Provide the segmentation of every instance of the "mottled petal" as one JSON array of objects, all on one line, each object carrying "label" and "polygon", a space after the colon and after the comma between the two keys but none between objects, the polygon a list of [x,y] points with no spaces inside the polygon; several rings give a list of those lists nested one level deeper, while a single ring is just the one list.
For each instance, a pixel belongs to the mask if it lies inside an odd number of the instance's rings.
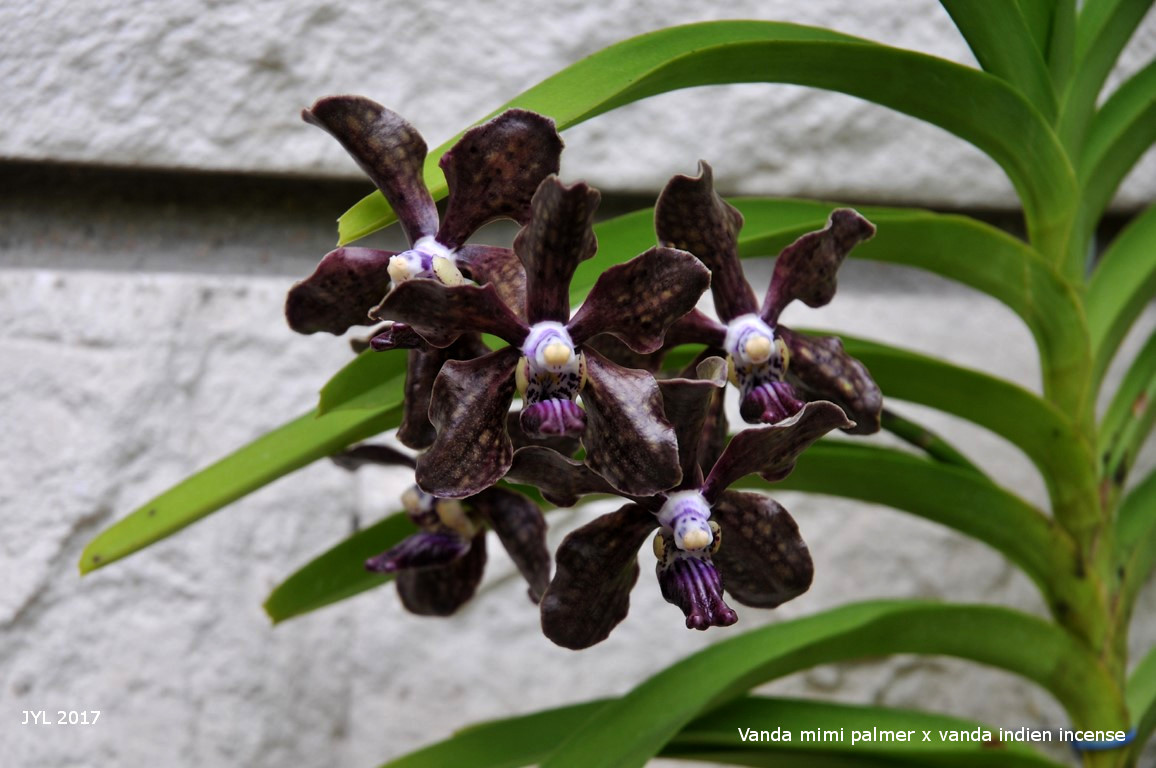
[{"label": "mottled petal", "polygon": [[526,317],[531,325],[546,320],[566,323],[569,318],[569,288],[571,279],[579,263],[593,256],[598,247],[592,224],[601,193],[582,182],[567,187],[552,175],[544,180],[533,197],[531,218],[515,238],[514,249],[525,268],[527,283]]},{"label": "mottled petal", "polygon": [[423,531],[408,537],[386,552],[368,559],[365,564],[367,570],[380,573],[395,573],[402,570],[445,565],[465,555],[472,545],[470,540],[452,532],[429,532]]},{"label": "mottled petal", "polygon": [[472,360],[445,362],[434,384],[428,416],[438,432],[432,447],[417,459],[416,483],[426,492],[441,498],[462,498],[476,494],[496,483],[505,474],[512,460],[513,448],[505,429],[506,417],[515,392],[514,370],[520,351],[509,347]]},{"label": "mottled petal", "polygon": [[700,261],[684,251],[662,247],[656,247],[626,262],[610,267],[599,277],[571,322],[566,325],[575,343],[580,344],[586,339],[601,333],[611,333],[637,352],[644,353],[654,352],[662,346],[665,332],[677,319],[690,312],[710,283],[710,274]]},{"label": "mottled petal", "polygon": [[354,325],[369,325],[373,323],[368,313],[389,291],[390,281],[388,262],[395,252],[356,247],[343,247],[326,254],[318,265],[313,274],[292,286],[286,298],[285,313],[289,326],[296,332],[308,334],[319,332],[341,334]]},{"label": "mottled petal", "polygon": [[434,382],[446,360],[469,360],[490,353],[477,334],[469,333],[463,335],[447,348],[426,347],[409,350],[408,354],[401,421],[397,431],[397,439],[404,445],[415,450],[423,450],[432,445],[436,437],[436,431],[428,416]]},{"label": "mottled petal", "polygon": [[376,351],[388,351],[394,349],[415,349],[428,347],[425,340],[410,327],[403,323],[390,323],[369,340],[369,347]]},{"label": "mottled petal", "polygon": [[344,469],[352,471],[368,464],[392,466],[405,466],[411,468],[416,466],[414,458],[389,446],[378,444],[362,444],[333,455],[330,458],[336,465]]},{"label": "mottled petal", "polygon": [[771,609],[805,592],[812,583],[813,564],[807,547],[793,518],[774,500],[760,494],[725,491],[712,508],[712,516],[721,528],[721,546],[711,557],[722,575],[727,592],[743,605]]},{"label": "mottled petal", "polygon": [[459,246],[483,225],[498,218],[510,218],[523,225],[529,220],[531,199],[542,180],[558,171],[563,144],[551,119],[526,110],[514,109],[505,112],[484,124],[470,129],[441,159],[439,163],[446,177],[449,193],[446,213],[436,239],[452,249]]},{"label": "mottled petal", "polygon": [[780,253],[776,260],[772,277],[760,314],[764,321],[773,324],[788,304],[797,298],[812,308],[822,306],[830,302],[835,293],[837,272],[847,254],[859,243],[871,238],[876,228],[852,209],[837,209],[831,213],[826,228],[802,236]]},{"label": "mottled petal", "polygon": [[695,378],[675,378],[658,381],[663,400],[665,417],[675,428],[678,443],[682,480],[680,488],[697,487],[701,485],[702,476],[698,461],[701,439],[704,434],[703,428],[712,398],[726,383],[726,362],[717,357],[710,357],[698,364]]},{"label": "mottled petal", "polygon": [[793,386],[788,381],[770,380],[752,386],[742,397],[740,404],[740,414],[747,423],[756,424],[775,424],[793,416],[802,409],[804,402],[796,393]]},{"label": "mottled petal", "polygon": [[615,365],[591,350],[586,350],[587,381],[581,395],[587,414],[587,426],[582,441],[587,451],[586,464],[618,490],[630,496],[648,496],[677,486],[681,480],[677,439],[673,428],[663,414],[662,396],[653,377],[644,371],[625,369]]},{"label": "mottled petal", "polygon": [[491,488],[471,498],[469,502],[473,509],[485,518],[498,536],[513,561],[530,586],[529,593],[535,604],[539,602],[549,583],[551,558],[546,542],[546,524],[541,510],[536,503],[519,493],[500,488]]},{"label": "mottled petal", "polygon": [[446,347],[465,332],[492,333],[517,346],[524,340],[528,329],[501,300],[492,284],[481,286],[469,285],[447,286],[434,280],[424,279],[411,279],[397,285],[370,314],[377,319],[406,323],[432,346]]},{"label": "mottled petal", "polygon": [[437,210],[424,182],[422,170],[428,147],[415,128],[397,114],[366,98],[357,96],[335,96],[322,99],[301,114],[303,119],[327,131],[337,139],[378,187],[394,210],[411,244],[426,236],[432,236],[438,228]]},{"label": "mottled petal", "polygon": [[475,593],[483,575],[486,558],[485,532],[481,531],[474,539],[466,555],[444,566],[400,571],[396,578],[398,593],[405,608],[414,614],[432,616],[449,616],[468,601]]},{"label": "mottled petal", "polygon": [[469,278],[479,284],[492,284],[505,305],[521,318],[524,314],[526,295],[526,274],[520,261],[512,249],[494,246],[468,244],[461,247],[455,254],[455,262],[466,274]]},{"label": "mottled petal", "polygon": [[712,170],[707,163],[699,161],[699,177],[676,175],[670,181],[659,197],[655,210],[655,224],[660,244],[691,252],[708,267],[711,273],[711,287],[718,316],[725,322],[744,314],[755,312],[757,305],[755,295],[744,277],[737,249],[738,236],[743,223],[742,215],[718,195],[713,186]]},{"label": "mottled petal", "polygon": [[833,337],[812,337],[797,333],[780,325],[777,330],[790,351],[790,360],[787,372],[789,377],[799,382],[806,394],[832,401],[839,405],[856,424],[848,431],[854,434],[872,434],[879,431],[883,400],[882,393],[865,366],[858,360],[845,353],[841,340]]},{"label": "mottled petal", "polygon": [[651,530],[657,525],[653,515],[637,505],[629,504],[610,514],[602,516],[568,535],[559,547],[556,557],[556,573],[541,601],[542,628],[546,636],[558,645],[575,650],[586,648],[604,640],[616,625],[626,617],[629,607],[629,594],[639,575],[638,550]]},{"label": "mottled petal", "polygon": [[520,413],[520,425],[524,433],[532,438],[543,437],[552,437],[579,436],[584,432],[586,423],[585,411],[573,400],[554,398],[525,405]]},{"label": "mottled petal", "polygon": [[668,533],[664,532],[663,537],[667,540],[666,557],[656,564],[656,572],[663,597],[683,611],[688,629],[705,630],[712,626],[730,626],[738,620],[737,614],[725,603],[723,596],[723,583],[718,571],[707,554],[687,552],[676,549]]},{"label": "mottled petal", "polygon": [[723,348],[727,333],[727,327],[697,309],[693,309],[673,323],[665,335],[664,346],[671,347],[681,344],[688,344],[693,343],[704,344],[712,348],[718,349]]},{"label": "mottled petal", "polygon": [[734,436],[709,474],[702,490],[703,496],[713,504],[718,495],[736,480],[755,472],[768,481],[781,479],[790,473],[799,455],[816,440],[833,429],[851,426],[842,410],[831,402],[817,401],[806,405],[796,416],[779,424],[744,430]]},{"label": "mottled petal", "polygon": [[698,462],[702,473],[708,473],[717,462],[725,447],[729,429],[729,425],[726,415],[726,388],[713,392],[704,423],[702,429],[703,434],[699,446]]},{"label": "mottled petal", "polygon": [[528,446],[515,451],[512,464],[506,476],[508,481],[537,487],[546,499],[557,506],[566,507],[574,505],[580,496],[596,493],[614,494],[615,490],[601,477],[580,461],[573,460],[548,447]]}]

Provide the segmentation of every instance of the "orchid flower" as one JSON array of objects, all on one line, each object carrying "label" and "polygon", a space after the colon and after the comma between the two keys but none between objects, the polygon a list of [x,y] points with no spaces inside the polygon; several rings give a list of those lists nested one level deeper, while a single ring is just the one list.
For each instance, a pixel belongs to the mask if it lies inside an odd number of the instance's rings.
[{"label": "orchid flower", "polygon": [[[400,497],[406,513],[419,530],[389,550],[368,560],[365,567],[371,571],[396,574],[397,589],[403,604],[410,612],[421,615],[447,616],[453,613],[473,596],[482,577],[486,559],[486,527],[493,529],[514,563],[528,583],[530,600],[537,603],[549,580],[550,558],[545,539],[546,526],[539,507],[527,497],[507,489],[492,487],[462,500],[440,499],[427,494],[415,485],[405,491]],[[414,459],[385,445],[367,445],[356,446],[331,458],[341,467],[353,470],[367,463],[415,467]]]},{"label": "orchid flower", "polygon": [[508,248],[465,243],[483,224],[506,217],[524,225],[529,215],[530,199],[542,179],[558,170],[562,143],[550,119],[526,110],[509,110],[470,130],[439,160],[450,190],[444,219],[439,224],[438,211],[422,177],[428,147],[416,129],[399,115],[366,98],[357,96],[325,97],[301,114],[305,120],[333,134],[375,183],[397,214],[411,247],[402,253],[361,247],[340,247],[325,256],[313,274],[290,289],[285,311],[291,328],[302,333],[328,332],[340,335],[353,325],[369,325],[368,311],[396,284],[412,278],[431,278],[455,286],[469,277],[480,283],[493,283],[504,298],[516,304],[525,290],[519,262]]},{"label": "orchid flower", "polygon": [[654,213],[659,243],[692,252],[712,270],[711,290],[720,323],[698,311],[686,315],[670,333],[681,341],[694,340],[726,353],[730,380],[741,392],[740,414],[747,423],[776,423],[797,413],[806,399],[828,399],[838,404],[856,421],[855,433],[868,434],[879,430],[882,395],[864,365],[845,353],[838,338],[814,338],[797,333],[777,322],[783,310],[796,298],[812,308],[828,304],[835,295],[837,270],[852,247],[872,237],[876,228],[856,212],[845,208],[832,211],[825,229],[803,235],[778,255],[768,290],[760,307],[743,273],[737,246],[743,216],[714,191],[710,166],[700,161],[698,177],[674,176],[661,193]]},{"label": "orchid flower", "polygon": [[[652,530],[659,529],[653,540],[657,576],[663,597],[683,610],[688,628],[699,629],[734,624],[738,615],[724,602],[723,589],[745,606],[772,608],[806,591],[811,582],[814,567],[796,524],[784,508],[765,495],[727,490],[737,480],[755,472],[768,481],[780,480],[791,471],[798,456],[814,441],[832,429],[853,427],[839,407],[825,400],[805,404],[797,414],[774,425],[749,429],[735,435],[704,477],[699,462],[701,436],[710,429],[707,408],[715,392],[725,385],[725,362],[715,356],[698,365],[698,377],[660,381],[667,415],[678,431],[681,482],[673,489],[647,497],[627,496],[632,502],[568,534],[556,553],[556,573],[541,601],[543,631],[554,643],[577,650],[601,642],[628,613],[630,592],[639,577],[638,550]],[[547,448],[532,446],[517,450],[508,476],[511,481],[535,483],[552,503],[568,506],[587,493],[615,493],[614,489],[586,467]]]},{"label": "orchid flower", "polygon": [[579,263],[593,255],[597,246],[591,223],[600,195],[583,182],[567,187],[551,176],[543,181],[532,199],[532,216],[515,239],[514,250],[526,270],[525,308],[510,308],[492,285],[449,285],[430,279],[413,279],[395,287],[372,313],[378,319],[402,323],[436,347],[448,346],[467,331],[494,334],[509,345],[477,359],[445,362],[435,382],[428,416],[438,431],[434,444],[417,460],[417,484],[433,495],[449,498],[468,497],[497,482],[511,465],[513,448],[505,422],[516,389],[525,400],[519,423],[529,436],[580,436],[586,451],[586,464],[621,492],[646,496],[680,482],[675,431],[664,416],[658,387],[650,373],[619,367],[583,344],[599,334],[611,333],[639,353],[660,348],[666,329],[693,306],[710,281],[707,269],[688,252],[659,246],[602,273],[579,310],[571,316],[568,286]]}]

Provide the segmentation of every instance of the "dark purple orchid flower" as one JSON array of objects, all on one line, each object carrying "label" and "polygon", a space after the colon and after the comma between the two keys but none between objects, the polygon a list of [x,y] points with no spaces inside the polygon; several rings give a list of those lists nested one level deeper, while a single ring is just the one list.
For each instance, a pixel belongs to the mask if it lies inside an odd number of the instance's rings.
[{"label": "dark purple orchid flower", "polygon": [[[418,460],[417,481],[428,493],[447,498],[468,497],[497,482],[511,465],[513,448],[505,422],[516,389],[525,399],[519,425],[531,437],[580,435],[586,451],[586,464],[622,493],[648,495],[675,485],[680,479],[675,431],[663,415],[661,394],[651,374],[613,364],[583,343],[600,334],[612,334],[632,349],[644,353],[660,348],[666,328],[692,308],[709,283],[709,272],[691,253],[659,246],[602,273],[579,310],[570,316],[569,283],[579,263],[593,255],[597,246],[591,223],[600,195],[582,182],[568,187],[549,176],[533,196],[531,219],[515,239],[514,250],[524,265],[527,283],[524,313],[508,306],[492,286],[448,285],[429,279],[413,279],[395,287],[372,313],[376,318],[405,324],[434,347],[446,347],[467,331],[495,334],[510,345],[477,359],[445,362],[434,384],[429,415],[438,432],[434,444]],[[584,409],[574,400],[581,394]]]},{"label": "dark purple orchid flower", "polygon": [[[725,382],[725,362],[716,356],[699,365],[697,379],[682,378],[660,381],[668,417],[677,427],[682,480],[675,489],[648,497],[628,497],[633,502],[570,533],[556,552],[557,571],[541,601],[542,629],[553,642],[576,650],[601,642],[628,613],[630,592],[639,577],[638,550],[650,532],[659,527],[654,543],[657,576],[663,597],[683,610],[688,628],[702,629],[733,624],[738,616],[724,601],[723,588],[738,602],[753,607],[772,608],[806,591],[811,582],[814,567],[794,520],[780,505],[765,495],[727,490],[729,485],[752,472],[772,482],[788,475],[802,451],[829,430],[853,426],[838,406],[826,401],[807,403],[795,415],[774,425],[745,430],[734,436],[704,477],[699,462],[703,434],[711,429],[709,403]],[[615,492],[604,480],[584,466],[546,448],[530,446],[516,451],[508,479],[537,484],[547,499],[559,505],[573,504],[582,494]]]},{"label": "dark purple orchid flower", "polygon": [[[419,530],[389,550],[368,560],[365,567],[371,571],[396,574],[397,588],[404,606],[414,614],[444,616],[452,614],[473,596],[482,577],[486,559],[486,527],[492,528],[529,585],[529,598],[537,604],[548,583],[550,572],[550,558],[545,539],[546,525],[538,505],[520,493],[494,486],[465,499],[453,500],[435,498],[414,485],[401,496],[405,511]],[[415,467],[414,460],[405,454],[383,445],[361,445],[332,457],[339,466],[353,470],[367,463]]]},{"label": "dark purple orchid flower", "polygon": [[699,176],[673,176],[660,196],[655,211],[656,229],[661,244],[686,250],[700,258],[712,271],[711,289],[720,323],[697,311],[686,315],[671,331],[672,338],[691,339],[727,353],[730,380],[741,390],[740,414],[747,423],[775,423],[798,413],[806,399],[827,399],[839,404],[856,423],[855,433],[868,434],[879,431],[882,393],[863,364],[845,353],[838,338],[809,338],[777,323],[781,313],[795,298],[814,308],[830,303],[836,291],[836,272],[851,248],[873,236],[876,228],[851,208],[833,210],[825,228],[802,236],[777,256],[771,282],[761,306],[743,274],[736,243],[744,218],[714,190],[710,165],[700,161]]},{"label": "dark purple orchid flower", "polygon": [[312,275],[294,286],[287,297],[286,314],[291,328],[302,333],[343,333],[351,326],[369,324],[368,310],[377,304],[393,284],[414,278],[431,278],[456,286],[468,277],[479,283],[493,283],[501,296],[518,307],[525,288],[520,264],[510,249],[465,243],[482,225],[499,218],[510,218],[523,225],[529,218],[531,197],[543,178],[558,171],[562,142],[549,118],[524,110],[509,110],[482,125],[470,129],[440,161],[449,189],[445,219],[439,223],[437,209],[422,177],[428,147],[416,129],[397,114],[362,96],[336,96],[322,99],[301,114],[304,119],[334,135],[370,177],[394,209],[412,247],[403,253],[359,247],[340,247],[325,256]]}]

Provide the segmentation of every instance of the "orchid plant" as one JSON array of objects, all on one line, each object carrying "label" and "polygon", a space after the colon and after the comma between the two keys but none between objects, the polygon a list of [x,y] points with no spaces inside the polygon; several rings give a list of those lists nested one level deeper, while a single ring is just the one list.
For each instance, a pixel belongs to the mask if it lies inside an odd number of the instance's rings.
[{"label": "orchid plant", "polygon": [[[82,554],[81,571],[98,569],[173,533],[288,472],[328,456],[348,470],[369,462],[413,467],[417,484],[398,499],[402,508],[314,559],[276,588],[264,607],[281,622],[394,580],[409,611],[448,615],[473,596],[485,563],[486,529],[494,530],[530,586],[526,609],[540,611],[546,637],[571,649],[593,645],[626,618],[643,542],[654,531],[652,560],[660,592],[684,614],[669,631],[730,626],[741,618],[725,601],[770,608],[806,592],[814,566],[791,515],[768,496],[730,487],[808,490],[884,504],[945,525],[994,547],[1031,578],[1049,607],[1050,620],[999,607],[902,600],[853,604],[752,630],[714,629],[719,641],[621,696],[478,726],[392,763],[407,766],[454,765],[637,766],[656,755],[758,766],[797,760],[831,765],[1058,766],[1024,744],[781,743],[735,741],[733,722],[776,722],[829,729],[864,723],[928,729],[968,727],[945,715],[752,696],[753,686],[817,664],[898,653],[946,654],[1001,668],[1050,690],[1079,730],[1118,732],[1123,738],[1072,743],[1083,766],[1134,767],[1156,724],[1156,650],[1129,663],[1126,639],[1137,596],[1156,563],[1156,475],[1129,477],[1156,418],[1156,336],[1149,337],[1097,414],[1106,371],[1156,289],[1156,208],[1147,208],[1109,241],[1097,241],[1097,225],[1124,177],[1156,139],[1156,62],[1102,95],[1108,75],[1151,3],[1144,0],[941,0],[980,64],[978,69],[818,28],[768,22],[712,22],[662,30],[614,45],[556,74],[433,152],[403,117],[361,96],[319,100],[304,116],[339,140],[379,188],[340,219],[340,245],[290,291],[285,311],[292,328],[309,334],[374,325],[361,353],[324,387],[317,407],[163,493],[96,537]],[[1020,239],[967,216],[767,198],[721,199],[708,166],[671,180],[653,208],[594,224],[599,194],[583,182],[557,178],[562,143],[556,131],[654,94],[694,86],[750,81],[791,83],[849,93],[939,126],[985,151],[1006,172],[1022,202],[1026,236]],[[999,359],[982,372],[865,339],[817,337],[778,323],[789,301],[821,306],[834,298],[836,270],[847,255],[924,269],[1000,299],[1023,319],[1038,346],[1042,385],[1033,392],[999,378]],[[1049,504],[1040,507],[997,484],[948,440],[883,407],[883,397],[937,408],[1003,436],[1030,457],[1046,483]],[[618,495],[628,503],[571,533],[552,556],[545,545],[545,509],[582,502],[589,494]],[[399,221],[411,248],[393,253],[348,244]],[[475,231],[497,217],[521,226],[512,248],[471,243]],[[741,257],[778,256],[762,303],[743,275]],[[743,427],[732,429],[724,414],[728,378],[738,390]],[[414,455],[364,441],[392,428]],[[882,428],[912,444],[905,452],[863,438]],[[694,308],[709,287],[718,318]],[[442,219],[433,202],[448,194]],[[840,428],[852,439],[823,438]]]}]

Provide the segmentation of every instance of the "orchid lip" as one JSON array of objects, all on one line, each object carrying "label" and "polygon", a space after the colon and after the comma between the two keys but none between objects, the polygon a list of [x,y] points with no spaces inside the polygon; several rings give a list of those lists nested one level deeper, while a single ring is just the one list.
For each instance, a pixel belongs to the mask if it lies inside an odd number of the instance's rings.
[{"label": "orchid lip", "polygon": [[682,551],[693,552],[708,550],[714,540],[714,534],[709,522],[711,512],[709,504],[698,490],[671,493],[657,514],[658,523],[672,533],[676,547]]}]

